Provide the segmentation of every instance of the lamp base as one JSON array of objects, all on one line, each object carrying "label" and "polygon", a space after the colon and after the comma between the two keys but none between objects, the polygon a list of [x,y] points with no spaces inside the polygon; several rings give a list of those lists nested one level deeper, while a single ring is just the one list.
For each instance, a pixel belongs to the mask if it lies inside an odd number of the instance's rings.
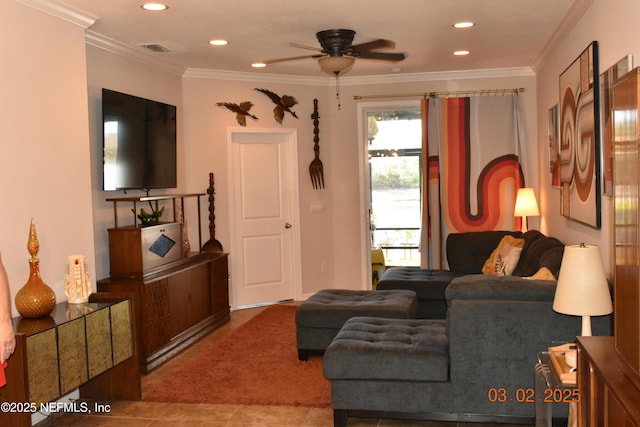
[{"label": "lamp base", "polygon": [[581,336],[592,336],[592,333],[590,316],[586,315],[582,317],[582,329]]}]

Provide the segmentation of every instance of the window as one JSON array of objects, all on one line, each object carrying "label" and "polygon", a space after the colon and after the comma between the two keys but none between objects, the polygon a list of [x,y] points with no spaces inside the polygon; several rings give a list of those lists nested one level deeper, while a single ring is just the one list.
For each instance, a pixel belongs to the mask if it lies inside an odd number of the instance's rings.
[{"label": "window", "polygon": [[372,247],[384,249],[386,266],[420,266],[420,254],[418,250],[421,222],[421,148],[422,142],[420,112],[419,108],[382,111],[367,112],[368,129],[367,133],[370,177],[370,201],[371,241]]}]

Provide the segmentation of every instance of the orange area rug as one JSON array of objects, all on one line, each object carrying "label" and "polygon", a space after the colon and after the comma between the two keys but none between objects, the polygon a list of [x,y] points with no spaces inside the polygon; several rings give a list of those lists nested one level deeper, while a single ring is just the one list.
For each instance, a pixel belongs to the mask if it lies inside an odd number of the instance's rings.
[{"label": "orange area rug", "polygon": [[330,407],[330,382],[322,375],[322,357],[311,357],[308,362],[298,361],[295,331],[295,306],[271,306],[218,341],[212,343],[197,356],[180,367],[174,375],[165,379],[143,394],[142,399],[146,401],[193,403],[275,405],[322,407]]}]

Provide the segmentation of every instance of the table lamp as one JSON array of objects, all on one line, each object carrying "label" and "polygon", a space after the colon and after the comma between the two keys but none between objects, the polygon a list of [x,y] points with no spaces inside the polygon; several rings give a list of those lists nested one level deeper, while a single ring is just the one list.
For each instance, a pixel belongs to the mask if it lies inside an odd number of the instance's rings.
[{"label": "table lamp", "polygon": [[592,336],[590,316],[600,316],[612,313],[613,309],[610,291],[603,267],[599,247],[582,243],[578,245],[569,245],[565,246],[563,257],[553,304],[553,310],[559,313],[577,316],[582,316],[582,329],[581,336]]},{"label": "table lamp", "polygon": [[[553,304],[553,310],[559,313],[582,317],[582,327],[581,336],[592,336],[591,316],[606,315],[612,313],[613,309],[610,291],[604,271],[598,246],[592,246],[582,243],[578,245],[569,245],[565,247]],[[577,350],[565,351],[565,361],[570,367],[575,368],[577,364]]]},{"label": "table lamp", "polygon": [[538,216],[540,215],[534,192],[532,188],[519,188],[517,194],[514,212],[514,216],[518,216],[522,217],[522,231],[523,233],[527,231],[527,216]]}]

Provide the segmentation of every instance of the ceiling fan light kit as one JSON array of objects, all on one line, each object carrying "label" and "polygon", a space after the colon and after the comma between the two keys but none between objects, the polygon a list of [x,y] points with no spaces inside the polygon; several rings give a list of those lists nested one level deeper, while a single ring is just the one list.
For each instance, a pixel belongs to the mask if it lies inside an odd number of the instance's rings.
[{"label": "ceiling fan light kit", "polygon": [[355,58],[346,56],[326,56],[318,59],[318,63],[322,71],[332,75],[336,75],[347,72],[353,65],[355,61]]},{"label": "ceiling fan light kit", "polygon": [[336,80],[336,97],[338,101],[338,109],[340,109],[339,76],[350,70],[357,59],[364,59],[395,62],[405,60],[406,54],[399,52],[382,52],[378,50],[395,48],[395,44],[392,40],[378,39],[354,45],[353,42],[356,32],[349,29],[330,29],[317,32],[316,37],[322,48],[291,43],[292,46],[319,52],[315,54],[263,61],[264,65],[307,58],[317,59],[322,71],[335,76]]},{"label": "ceiling fan light kit", "polygon": [[317,32],[316,36],[321,48],[294,43],[290,44],[295,47],[316,51],[315,54],[268,60],[263,62],[265,65],[308,58],[317,59],[322,71],[337,76],[343,74],[351,69],[356,59],[364,59],[395,62],[405,60],[406,54],[399,52],[383,52],[379,50],[395,48],[395,44],[392,40],[378,39],[358,44],[353,43],[356,32],[349,29],[330,29]]}]

